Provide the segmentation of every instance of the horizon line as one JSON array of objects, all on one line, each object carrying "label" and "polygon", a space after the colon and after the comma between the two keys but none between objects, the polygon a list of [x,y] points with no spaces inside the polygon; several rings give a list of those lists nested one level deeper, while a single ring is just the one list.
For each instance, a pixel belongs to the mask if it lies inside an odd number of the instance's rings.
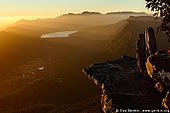
[{"label": "horizon line", "polygon": [[64,15],[73,13],[74,14],[82,14],[84,12],[88,12],[93,13],[94,12],[99,13],[104,15],[110,13],[121,13],[125,12],[126,13],[127,12],[132,13],[130,12],[135,13],[141,13],[152,14],[154,13],[149,12],[151,13],[149,13],[145,11],[139,11],[129,10],[125,10],[111,11],[105,12],[97,11],[93,11],[83,10],[85,11],[75,12],[70,12],[58,14],[56,14],[56,16],[53,14],[54,15],[50,14],[52,15],[42,15],[44,14],[40,15],[36,16],[38,15],[12,15],[8,16],[10,15],[5,16],[7,15],[1,16],[0,17],[43,17],[41,18],[48,17],[46,18],[50,17],[51,19],[52,16],[55,17],[53,16],[57,17],[62,16]]}]

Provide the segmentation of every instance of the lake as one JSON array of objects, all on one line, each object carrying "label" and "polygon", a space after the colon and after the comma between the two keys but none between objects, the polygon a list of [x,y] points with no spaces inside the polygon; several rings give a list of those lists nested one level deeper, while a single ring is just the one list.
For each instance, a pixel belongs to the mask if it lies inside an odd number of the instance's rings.
[{"label": "lake", "polygon": [[64,37],[65,38],[70,36],[70,35],[75,33],[79,31],[64,31],[62,32],[56,32],[52,33],[44,34],[41,35],[41,38],[60,38]]}]

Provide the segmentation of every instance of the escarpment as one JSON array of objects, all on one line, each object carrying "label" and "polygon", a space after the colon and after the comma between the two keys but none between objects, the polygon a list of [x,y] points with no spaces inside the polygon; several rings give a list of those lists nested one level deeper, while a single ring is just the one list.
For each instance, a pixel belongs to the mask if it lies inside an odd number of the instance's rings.
[{"label": "escarpment", "polygon": [[141,76],[141,72],[138,70],[137,61],[136,59],[128,56],[123,56],[119,58],[111,61],[107,61],[103,63],[95,64],[83,70],[86,75],[102,90],[101,99],[102,108],[104,112],[104,113],[121,112],[121,110],[137,110],[138,112],[142,112],[142,110],[151,109],[163,109],[162,105],[161,104],[162,98],[162,94],[159,93],[154,87],[155,82],[150,79],[145,79],[145,78]]}]

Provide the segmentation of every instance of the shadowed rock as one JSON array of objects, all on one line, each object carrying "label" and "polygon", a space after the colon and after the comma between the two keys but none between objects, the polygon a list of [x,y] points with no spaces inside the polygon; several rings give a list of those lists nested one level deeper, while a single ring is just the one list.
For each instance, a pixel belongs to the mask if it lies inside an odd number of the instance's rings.
[{"label": "shadowed rock", "polygon": [[98,87],[102,90],[101,101],[104,113],[111,113],[117,111],[115,110],[124,109],[136,109],[142,112],[142,109],[162,109],[161,103],[162,99],[162,95],[154,88],[154,81],[147,80],[143,78],[142,78],[141,74],[137,68],[137,60],[134,58],[126,56],[123,56],[118,59],[111,61],[107,61],[103,63],[93,65],[88,68],[84,69],[84,73],[93,81],[95,82]]},{"label": "shadowed rock", "polygon": [[[138,61],[138,66],[140,71],[143,75],[146,78],[150,77],[151,78],[158,83],[155,84],[155,88],[160,92],[166,92],[168,96],[169,94],[168,90],[170,89],[170,51],[169,49],[165,50],[158,50],[155,36],[154,29],[151,27],[150,27],[146,30],[145,30],[144,34],[140,34],[136,44],[137,45],[136,52],[136,57]],[[170,109],[170,98],[166,97],[163,99],[162,104],[165,108]]]}]

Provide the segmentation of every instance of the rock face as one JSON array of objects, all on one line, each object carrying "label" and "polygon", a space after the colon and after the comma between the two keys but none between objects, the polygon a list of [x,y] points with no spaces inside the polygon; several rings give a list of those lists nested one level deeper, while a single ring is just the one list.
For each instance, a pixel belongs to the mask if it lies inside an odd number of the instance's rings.
[{"label": "rock face", "polygon": [[148,58],[146,65],[147,70],[150,77],[156,81],[162,83],[163,86],[169,87],[170,85],[170,54],[168,53],[164,54],[158,54],[152,55],[149,57]]},{"label": "rock face", "polygon": [[160,92],[167,92],[166,97],[162,100],[162,104],[166,109],[170,109],[170,49],[164,50],[158,50],[157,47],[156,39],[154,31],[155,30],[151,27],[149,27],[143,34],[139,34],[139,39],[137,40],[136,47],[136,53],[137,63],[140,71],[145,78],[151,77],[150,78],[157,82],[155,85],[155,88]]},{"label": "rock face", "polygon": [[104,113],[123,112],[122,110],[137,110],[137,112],[144,112],[141,110],[162,109],[163,109],[161,104],[163,96],[163,95],[158,92],[154,87],[155,82],[151,80],[147,80],[143,78],[140,72],[137,68],[137,60],[134,58],[126,56],[123,56],[118,59],[111,61],[107,61],[103,63],[93,65],[88,68],[86,68],[83,70],[86,75],[102,90],[101,101],[102,106]]}]

